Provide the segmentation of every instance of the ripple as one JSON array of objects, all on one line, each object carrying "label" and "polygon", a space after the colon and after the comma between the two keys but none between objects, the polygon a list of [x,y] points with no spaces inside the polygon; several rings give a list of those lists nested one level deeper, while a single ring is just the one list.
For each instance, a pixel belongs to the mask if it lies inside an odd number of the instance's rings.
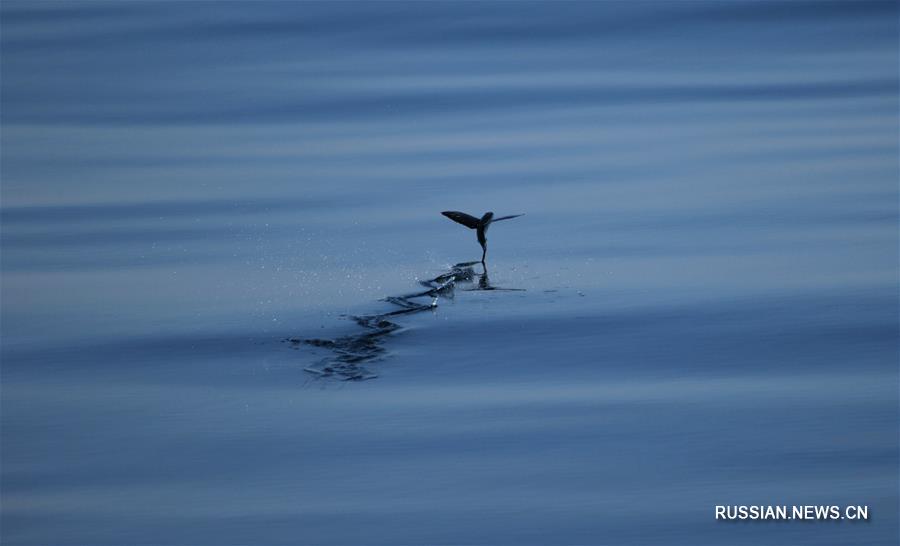
[{"label": "ripple", "polygon": [[[400,308],[396,310],[380,314],[355,316],[349,317],[364,329],[355,334],[333,338],[305,338],[295,337],[284,339],[296,348],[303,344],[327,349],[333,353],[314,365],[307,367],[306,371],[321,377],[355,381],[377,378],[377,374],[369,370],[366,365],[381,359],[386,355],[385,338],[404,329],[401,324],[393,322],[392,318],[436,309],[440,298],[453,299],[458,286],[467,285],[472,287],[460,289],[482,291],[505,290],[517,291],[522,289],[500,288],[491,284],[486,267],[482,273],[476,273],[472,266],[481,262],[463,262],[454,265],[447,271],[429,280],[421,281],[426,290],[399,296],[388,296],[383,300]],[[420,298],[431,298],[430,303],[422,303]]]}]

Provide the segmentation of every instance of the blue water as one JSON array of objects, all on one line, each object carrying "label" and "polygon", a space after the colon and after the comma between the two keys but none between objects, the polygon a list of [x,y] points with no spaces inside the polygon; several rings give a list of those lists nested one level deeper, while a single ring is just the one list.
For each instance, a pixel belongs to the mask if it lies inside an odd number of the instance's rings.
[{"label": "blue water", "polygon": [[[898,544],[898,8],[896,2],[250,3],[2,2],[2,64],[2,423],[0,535],[3,545],[236,544],[618,544]],[[457,291],[432,310],[393,319],[403,328],[384,338],[382,357],[366,365],[378,378],[347,383],[303,371],[332,356],[326,348],[282,342],[286,337],[334,339],[360,331],[348,316],[389,312],[383,297],[413,292],[453,264],[481,257],[474,233],[440,216],[442,210],[526,215],[497,225],[488,232],[490,282],[516,291]],[[869,522],[716,522],[714,505],[868,505]]]}]

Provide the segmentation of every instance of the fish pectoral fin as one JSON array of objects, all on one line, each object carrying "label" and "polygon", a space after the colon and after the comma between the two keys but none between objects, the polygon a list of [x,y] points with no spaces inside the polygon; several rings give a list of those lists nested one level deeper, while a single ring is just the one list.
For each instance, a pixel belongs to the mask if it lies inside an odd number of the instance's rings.
[{"label": "fish pectoral fin", "polygon": [[479,219],[465,213],[457,211],[443,211],[441,214],[456,222],[461,224],[471,229],[476,229],[480,223]]},{"label": "fish pectoral fin", "polygon": [[524,213],[521,214],[511,215],[493,219],[492,222],[494,222],[511,219],[519,217],[524,215]]}]

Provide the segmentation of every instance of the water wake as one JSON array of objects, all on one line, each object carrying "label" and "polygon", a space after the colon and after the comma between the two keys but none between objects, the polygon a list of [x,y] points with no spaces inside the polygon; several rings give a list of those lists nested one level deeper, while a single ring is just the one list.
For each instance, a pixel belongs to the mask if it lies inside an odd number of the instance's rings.
[{"label": "water wake", "polygon": [[295,346],[304,344],[328,349],[333,353],[316,364],[305,368],[307,372],[326,378],[354,381],[372,379],[378,376],[364,366],[382,358],[387,351],[384,345],[385,338],[401,330],[402,326],[391,319],[397,317],[436,309],[440,298],[453,299],[458,285],[471,283],[476,286],[465,290],[518,290],[491,286],[486,269],[481,273],[476,273],[473,266],[482,262],[463,262],[453,266],[447,271],[430,280],[419,282],[426,290],[399,296],[389,296],[382,300],[399,307],[393,311],[372,315],[362,315],[349,317],[362,327],[361,332],[332,339],[292,337],[285,340]]}]

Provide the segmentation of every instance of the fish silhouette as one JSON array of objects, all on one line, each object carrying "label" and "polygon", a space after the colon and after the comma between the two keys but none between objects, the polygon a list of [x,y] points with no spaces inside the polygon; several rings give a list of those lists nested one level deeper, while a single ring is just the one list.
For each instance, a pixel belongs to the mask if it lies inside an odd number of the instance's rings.
[{"label": "fish silhouette", "polygon": [[465,213],[457,211],[443,211],[441,214],[456,222],[469,228],[477,230],[477,239],[483,250],[483,255],[481,261],[482,265],[485,265],[487,245],[486,233],[490,225],[494,222],[515,218],[524,215],[522,214],[511,215],[498,218],[494,218],[494,212],[486,212],[480,219]]}]

